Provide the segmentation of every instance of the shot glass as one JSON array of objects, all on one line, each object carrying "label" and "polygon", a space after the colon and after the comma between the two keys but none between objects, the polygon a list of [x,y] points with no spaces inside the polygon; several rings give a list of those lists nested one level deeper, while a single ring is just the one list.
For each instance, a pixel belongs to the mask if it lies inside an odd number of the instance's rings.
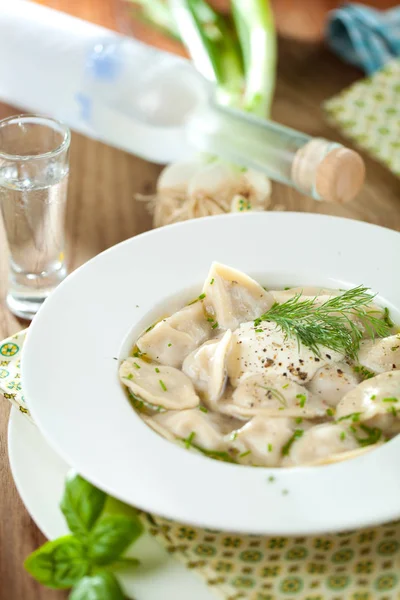
[{"label": "shot glass", "polygon": [[0,207],[9,248],[9,277],[7,299],[7,305],[14,314],[25,319],[32,319],[46,298],[66,276],[65,255],[65,238],[64,233],[69,164],[70,131],[65,125],[55,120],[35,115],[19,115],[0,120]]}]

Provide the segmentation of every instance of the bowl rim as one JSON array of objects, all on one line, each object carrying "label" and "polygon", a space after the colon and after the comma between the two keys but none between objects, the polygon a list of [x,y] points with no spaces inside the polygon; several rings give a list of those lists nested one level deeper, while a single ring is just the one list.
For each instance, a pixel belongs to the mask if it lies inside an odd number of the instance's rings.
[{"label": "bowl rim", "polygon": [[[333,247],[324,250],[324,258],[333,272],[337,262],[346,272],[346,278],[358,268],[366,274],[365,265],[350,264],[344,255],[358,241],[371,265],[371,280],[385,282],[389,305],[400,307],[400,285],[382,272],[381,261],[372,250],[378,245],[381,255],[387,257],[387,267],[395,264],[396,244],[400,252],[400,234],[393,230],[349,219],[307,213],[271,212],[206,217],[149,231],[124,241],[106,250],[83,265],[68,277],[45,303],[29,328],[23,352],[22,376],[29,409],[40,430],[50,444],[64,460],[94,484],[116,497],[147,511],[188,524],[214,529],[268,535],[302,535],[344,530],[396,519],[400,516],[400,508],[391,498],[400,491],[400,478],[395,469],[400,443],[400,436],[376,450],[349,461],[318,467],[297,467],[290,469],[274,469],[247,467],[222,463],[188,452],[158,436],[147,427],[127,402],[116,375],[116,361],[101,362],[106,347],[112,348],[112,358],[117,357],[128,331],[147,316],[154,306],[153,293],[157,283],[146,281],[145,272],[162,260],[162,269],[156,272],[162,283],[173,287],[183,277],[181,289],[203,283],[195,277],[202,270],[206,276],[210,262],[198,254],[190,259],[193,273],[189,272],[189,258],[179,249],[182,242],[192,242],[207,232],[205,255],[218,249],[220,255],[236,255],[243,264],[249,259],[243,256],[235,243],[239,235],[246,237],[246,245],[255,247],[262,242],[267,229],[270,240],[279,241],[282,233],[309,232],[301,247],[297,245],[296,257],[312,256],[312,244],[324,238]],[[138,250],[142,261],[134,273],[141,300],[136,313],[120,292],[131,285],[123,270]],[[94,353],[85,357],[85,361],[103,381],[76,367],[74,347],[82,337]],[[135,453],[135,441],[141,443],[140,456],[146,455],[146,464],[130,463],[124,451]],[[88,301],[98,292],[105,294],[99,302],[82,311],[81,302]],[[118,308],[117,300],[121,308],[113,313],[112,326],[97,327],[99,322],[106,323],[111,306]],[[54,348],[47,356],[46,378],[41,375],[43,368],[42,347]],[[180,261],[178,273],[165,263],[171,256]],[[107,392],[116,395],[112,412]],[[387,489],[389,501],[382,502],[382,487]],[[223,244],[217,239],[221,226],[224,230]],[[165,242],[163,257],[157,251],[157,246]],[[313,276],[320,254],[308,276]],[[208,494],[213,494],[213,503],[207,502]],[[136,476],[137,486],[127,475]],[[232,266],[242,268],[234,262],[224,261]],[[342,281],[332,275],[324,278]],[[110,286],[104,285],[105,273]],[[53,399],[56,395],[57,402],[55,411]],[[68,436],[68,427],[75,433]],[[66,383],[60,388],[59,379]]]}]

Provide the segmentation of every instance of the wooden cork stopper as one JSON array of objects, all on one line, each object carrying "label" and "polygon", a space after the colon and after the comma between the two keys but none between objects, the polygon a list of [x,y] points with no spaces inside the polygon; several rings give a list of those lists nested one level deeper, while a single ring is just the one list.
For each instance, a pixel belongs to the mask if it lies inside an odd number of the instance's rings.
[{"label": "wooden cork stopper", "polygon": [[357,152],[344,147],[334,149],[328,153],[317,168],[315,184],[318,195],[324,200],[332,202],[344,203],[353,199],[361,189],[363,185],[365,177],[365,166],[363,160]]},{"label": "wooden cork stopper", "polygon": [[357,152],[321,139],[315,138],[298,150],[293,161],[291,174],[293,181],[297,187],[306,193],[326,201],[342,203],[352,200],[362,187],[365,176],[365,167],[362,159]]}]

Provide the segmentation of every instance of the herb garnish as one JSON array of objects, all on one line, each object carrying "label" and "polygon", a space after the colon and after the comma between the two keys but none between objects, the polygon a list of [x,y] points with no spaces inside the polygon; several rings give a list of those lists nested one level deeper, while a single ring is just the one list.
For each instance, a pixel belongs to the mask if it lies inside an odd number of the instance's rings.
[{"label": "herb garnish", "polygon": [[386,306],[384,309],[384,314],[383,319],[389,328],[393,328],[394,327],[394,323],[391,319],[389,310]]},{"label": "herb garnish", "polygon": [[163,391],[167,391],[167,388],[164,382],[160,379],[159,382],[160,385],[163,390]]},{"label": "herb garnish", "polygon": [[155,367],[155,371],[156,373],[160,373],[160,369],[157,367]]},{"label": "herb garnish", "polygon": [[136,369],[140,369],[141,368],[139,364],[138,366],[138,363],[135,362],[133,363]]},{"label": "herb garnish", "polygon": [[304,408],[307,398],[306,395],[302,394],[297,394],[295,398],[300,400],[299,405],[302,408]]},{"label": "herb garnish", "polygon": [[362,378],[362,380],[366,380],[375,377],[375,373],[374,373],[363,366],[361,365],[357,365],[353,367],[353,371],[356,373],[360,374]]},{"label": "herb garnish", "polygon": [[[364,331],[372,338],[376,336],[385,337],[390,333],[390,326],[383,320],[373,316],[372,311],[367,310],[368,306],[373,300],[375,296],[368,292],[368,287],[358,286],[328,300],[321,305],[317,305],[317,297],[301,301],[302,293],[297,294],[282,304],[276,303],[265,313],[254,321],[256,328],[263,321],[274,322],[278,328],[282,330],[286,338],[295,337],[298,342],[308,347],[316,356],[320,356],[320,346],[324,346],[330,349],[344,354],[351,358],[356,358]],[[355,317],[356,321],[352,321],[351,317]]]},{"label": "herb garnish", "polygon": [[279,403],[285,408],[287,408],[287,403],[285,397],[277,390],[273,388],[268,386],[264,386],[260,384],[256,384],[258,388],[259,387],[267,391],[266,395],[267,397],[271,397],[271,396],[278,400]]},{"label": "herb garnish", "polygon": [[353,420],[351,421],[353,422],[358,422],[360,419],[361,412],[355,412],[341,417],[336,421],[338,422],[349,419]]},{"label": "herb garnish", "polygon": [[218,322],[215,322],[212,326],[212,327],[210,328],[215,329],[219,326]]},{"label": "herb garnish", "polygon": [[394,397],[386,397],[388,398],[383,398],[383,400],[382,401],[387,403],[391,402],[389,403],[396,403],[398,402],[398,398]]},{"label": "herb garnish", "polygon": [[243,458],[251,454],[251,450],[248,450],[244,452],[240,454],[239,453],[239,458]]},{"label": "herb garnish", "polygon": [[369,427],[364,424],[362,424],[358,427],[368,435],[362,438],[358,437],[354,434],[354,436],[358,443],[363,447],[377,443],[380,439],[382,435],[382,430],[378,428],[374,427],[373,428]]},{"label": "herb garnish", "polygon": [[210,282],[210,285],[213,285],[215,280],[214,279],[213,277]]},{"label": "herb garnish", "polygon": [[292,444],[303,435],[304,431],[300,429],[296,429],[293,434],[291,438],[288,441],[282,448],[282,456],[285,456],[289,454]]},{"label": "herb garnish", "polygon": [[328,408],[326,411],[326,414],[329,416],[334,416],[334,412],[332,408]]},{"label": "herb garnish", "polygon": [[203,412],[204,413],[208,413],[208,409],[207,408],[203,406],[199,406],[199,410]]},{"label": "herb garnish", "polygon": [[189,448],[192,444],[194,438],[196,434],[195,432],[191,432],[189,436],[184,441],[186,448]]},{"label": "herb garnish", "polygon": [[340,439],[343,441],[345,439],[346,435],[344,431],[343,430],[340,434]]},{"label": "herb garnish", "polygon": [[268,452],[272,452],[273,448],[272,444],[270,442],[267,446],[267,448]]},{"label": "herb garnish", "polygon": [[197,298],[192,301],[188,303],[188,306],[190,306],[198,302],[199,301],[203,300],[206,296],[206,294],[205,293],[201,293]]}]

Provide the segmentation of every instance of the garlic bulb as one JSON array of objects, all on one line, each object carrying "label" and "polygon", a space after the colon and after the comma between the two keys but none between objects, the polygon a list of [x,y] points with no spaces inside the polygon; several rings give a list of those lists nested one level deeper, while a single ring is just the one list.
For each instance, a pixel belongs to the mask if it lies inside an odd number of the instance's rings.
[{"label": "garlic bulb", "polygon": [[233,212],[255,211],[266,210],[270,206],[271,184],[268,178],[263,174],[253,170],[244,170],[218,160],[209,162],[199,159],[170,164],[161,172],[157,185],[157,192],[155,196],[143,200],[150,200],[150,206],[154,214],[154,226],[157,227],[194,218]]}]

